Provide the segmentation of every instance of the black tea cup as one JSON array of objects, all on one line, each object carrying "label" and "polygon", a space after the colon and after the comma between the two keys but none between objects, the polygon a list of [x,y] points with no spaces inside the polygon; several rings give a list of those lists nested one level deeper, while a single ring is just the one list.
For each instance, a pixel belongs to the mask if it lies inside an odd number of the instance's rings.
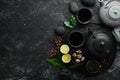
[{"label": "black tea cup", "polygon": [[81,47],[84,43],[84,37],[82,33],[78,31],[74,31],[70,33],[68,37],[68,41],[71,46],[75,48],[77,48]]},{"label": "black tea cup", "polygon": [[89,23],[90,19],[91,21],[92,15],[92,11],[91,10],[86,8],[83,8],[79,10],[76,15],[77,21],[82,24],[86,24]]}]

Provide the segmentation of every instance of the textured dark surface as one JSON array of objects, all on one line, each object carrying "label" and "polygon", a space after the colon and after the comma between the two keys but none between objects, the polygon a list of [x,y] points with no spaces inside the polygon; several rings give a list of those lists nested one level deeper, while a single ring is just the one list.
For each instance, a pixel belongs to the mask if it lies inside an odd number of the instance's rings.
[{"label": "textured dark surface", "polygon": [[[70,13],[68,8],[69,2],[72,0],[0,0],[0,80],[120,80],[120,75],[119,77],[120,71],[120,55],[118,52],[116,58],[112,66],[107,70],[103,73],[97,76],[93,77],[87,77],[77,72],[72,72],[68,70],[55,68],[49,65],[45,60],[49,57],[48,54],[49,50],[52,49],[52,48],[48,40],[55,37],[54,30],[56,27],[63,26],[63,23],[60,21],[64,19],[69,19],[70,15]],[[93,9],[94,15],[92,20],[90,21],[96,23],[100,23],[99,20],[98,15],[99,5],[97,2],[94,8],[90,8]],[[79,5],[81,9],[81,5],[79,3]],[[75,1],[80,2],[77,0],[73,0]]]}]

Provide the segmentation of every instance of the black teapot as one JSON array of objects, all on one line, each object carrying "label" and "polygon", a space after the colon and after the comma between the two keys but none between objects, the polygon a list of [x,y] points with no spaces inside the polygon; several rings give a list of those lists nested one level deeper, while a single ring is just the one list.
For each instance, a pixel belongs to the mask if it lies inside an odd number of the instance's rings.
[{"label": "black teapot", "polygon": [[88,28],[88,38],[86,42],[86,45],[88,49],[88,52],[93,56],[98,58],[102,58],[106,57],[106,56],[111,54],[114,53],[115,53],[116,49],[116,41],[113,35],[112,36],[112,32],[110,30],[103,28],[95,30],[91,29],[93,28]]}]

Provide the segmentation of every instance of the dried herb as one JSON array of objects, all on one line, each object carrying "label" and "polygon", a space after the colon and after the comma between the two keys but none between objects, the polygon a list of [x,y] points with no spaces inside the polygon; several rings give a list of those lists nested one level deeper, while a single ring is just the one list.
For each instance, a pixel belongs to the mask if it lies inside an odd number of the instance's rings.
[{"label": "dried herb", "polygon": [[51,58],[52,58],[56,57],[57,51],[56,49],[52,49],[49,54],[50,54]]},{"label": "dried herb", "polygon": [[103,70],[104,70],[105,65],[107,64],[106,59],[102,59],[100,67],[102,71]]},{"label": "dried herb", "polygon": [[57,47],[56,48],[61,46],[63,43],[63,37],[61,36],[59,36],[55,39],[49,39],[49,42],[53,44],[55,46],[53,47]]},{"label": "dried herb", "polygon": [[55,41],[56,46],[59,47],[63,44],[63,37],[62,36],[58,36],[56,40]]},{"label": "dried herb", "polygon": [[72,15],[70,19],[70,21],[64,21],[64,25],[69,28],[74,28],[75,27],[77,22],[75,17]]}]

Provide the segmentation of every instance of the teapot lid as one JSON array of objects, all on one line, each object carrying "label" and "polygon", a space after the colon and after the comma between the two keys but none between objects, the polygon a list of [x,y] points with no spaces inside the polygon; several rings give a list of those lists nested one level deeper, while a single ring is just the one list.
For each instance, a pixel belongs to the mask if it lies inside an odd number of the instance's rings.
[{"label": "teapot lid", "polygon": [[90,53],[96,57],[105,57],[105,56],[110,54],[112,50],[111,51],[112,47],[114,47],[113,43],[114,45],[114,43],[111,37],[105,33],[94,33],[90,38],[89,36],[88,43],[88,49]]},{"label": "teapot lid", "polygon": [[109,15],[112,19],[120,19],[120,6],[116,5],[109,8],[108,16]]}]

